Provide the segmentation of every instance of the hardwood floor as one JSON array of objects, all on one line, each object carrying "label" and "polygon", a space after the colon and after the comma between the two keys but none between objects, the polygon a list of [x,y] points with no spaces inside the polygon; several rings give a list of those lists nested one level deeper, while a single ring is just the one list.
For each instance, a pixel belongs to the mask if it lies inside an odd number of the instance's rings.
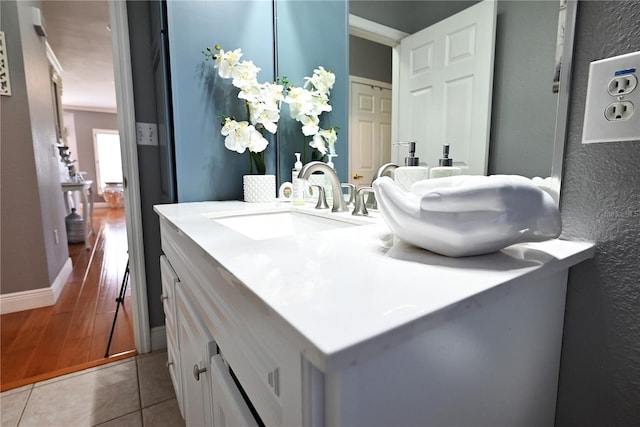
[{"label": "hardwood floor", "polygon": [[135,355],[130,290],[128,285],[124,303],[120,308],[108,358],[104,357],[116,306],[116,299],[119,293],[128,258],[124,209],[96,208],[94,214],[94,228],[96,232],[90,237],[91,249],[86,251],[84,243],[69,245],[69,250],[73,265],[73,271],[56,304],[52,306],[0,315],[0,390],[2,391],[127,357]]}]

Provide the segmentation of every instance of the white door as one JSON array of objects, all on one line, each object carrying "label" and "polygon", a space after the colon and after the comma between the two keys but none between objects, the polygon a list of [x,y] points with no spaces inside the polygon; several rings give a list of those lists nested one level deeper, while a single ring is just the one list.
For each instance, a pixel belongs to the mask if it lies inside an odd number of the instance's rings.
[{"label": "white door", "polygon": [[[437,166],[442,153],[442,144],[451,144],[450,156],[454,159],[454,165],[462,168],[464,174],[486,174],[489,142],[495,32],[496,4],[493,0],[485,0],[402,40],[400,46],[398,125],[398,136],[401,141],[416,141],[416,155],[430,167]],[[406,155],[406,147],[402,150],[394,150],[394,161],[401,161]]]},{"label": "white door", "polygon": [[373,175],[381,165],[390,161],[391,145],[391,111],[392,99],[390,85],[382,82],[370,81],[365,79],[350,77],[349,162],[350,182],[358,187],[371,185]]}]

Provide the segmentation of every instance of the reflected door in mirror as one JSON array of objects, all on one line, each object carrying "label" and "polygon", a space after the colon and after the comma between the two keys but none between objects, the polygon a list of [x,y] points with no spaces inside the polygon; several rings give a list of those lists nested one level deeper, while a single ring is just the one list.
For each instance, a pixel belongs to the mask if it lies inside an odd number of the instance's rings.
[{"label": "reflected door in mirror", "polygon": [[465,174],[486,174],[489,140],[495,33],[496,3],[491,1],[484,1],[403,39],[400,46],[398,134],[401,141],[416,140],[416,155],[430,167],[437,166],[441,156],[443,144],[450,144],[455,166],[460,166]]},{"label": "reflected door in mirror", "polygon": [[372,178],[379,166],[390,161],[391,135],[391,108],[392,102],[390,85],[380,82],[372,82],[352,77],[350,83],[350,135],[349,142],[350,182],[358,187],[371,185]]}]

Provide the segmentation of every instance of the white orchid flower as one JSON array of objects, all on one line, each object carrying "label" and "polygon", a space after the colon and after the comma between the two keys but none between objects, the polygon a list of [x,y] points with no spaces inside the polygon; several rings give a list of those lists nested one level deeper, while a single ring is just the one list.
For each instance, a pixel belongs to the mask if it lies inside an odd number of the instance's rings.
[{"label": "white orchid flower", "polygon": [[275,134],[277,130],[277,123],[280,118],[279,110],[277,109],[270,108],[266,104],[258,102],[259,103],[249,103],[249,108],[252,124],[262,124],[270,133]]},{"label": "white orchid flower", "polygon": [[320,65],[319,68],[315,69],[312,77],[305,77],[306,82],[304,86],[306,89],[310,83],[317,91],[323,94],[329,94],[331,88],[332,89],[335,82],[335,74],[331,72],[326,70]]},{"label": "white orchid flower", "polygon": [[303,116],[311,112],[312,106],[312,95],[310,91],[300,87],[291,87],[287,95],[284,99],[285,103],[289,104],[291,118],[300,121],[299,117]]},{"label": "white orchid flower", "polygon": [[244,153],[249,143],[249,136],[248,129],[249,127],[254,128],[248,122],[244,121],[240,122],[227,118],[226,117],[221,133],[225,137],[225,147],[230,150],[240,153]]},{"label": "white orchid flower", "polygon": [[335,128],[331,128],[327,130],[320,130],[318,133],[325,141],[327,143],[329,151],[329,154],[334,155],[336,155],[335,148],[335,144],[337,140],[337,134],[335,130]]},{"label": "white orchid flower", "polygon": [[296,119],[302,124],[302,131],[305,136],[311,136],[317,134],[320,128],[318,127],[319,121],[319,116],[310,115],[312,116],[305,115],[300,116]]},{"label": "white orchid flower", "polygon": [[242,55],[241,49],[235,49],[234,51],[230,51],[226,52],[222,49],[220,49],[219,53],[214,56],[215,60],[214,67],[218,69],[218,73],[220,77],[225,78],[231,78],[233,70],[238,63],[243,54]]},{"label": "white orchid flower", "polygon": [[310,141],[309,146],[315,148],[319,151],[324,155],[327,153],[327,149],[325,145],[325,141],[323,137],[318,133],[316,133],[313,137],[311,143]]},{"label": "white orchid flower", "polygon": [[261,135],[259,131],[258,132],[252,124],[248,128],[248,137],[247,148],[252,152],[258,153],[264,151],[268,145],[268,141]]},{"label": "white orchid flower", "polygon": [[326,94],[322,94],[318,92],[314,92],[311,99],[310,106],[310,113],[319,116],[323,112],[327,112],[332,110],[332,108],[329,104],[329,99]]},{"label": "white orchid flower", "polygon": [[241,88],[253,85],[258,85],[257,80],[257,74],[261,69],[253,64],[253,62],[249,60],[235,65],[231,71],[231,76],[233,79],[232,83],[234,87]]},{"label": "white orchid flower", "polygon": [[243,99],[250,103],[260,102],[261,96],[261,87],[256,80],[255,84],[252,83],[242,87],[238,95],[238,98]]},{"label": "white orchid flower", "polygon": [[265,104],[273,104],[279,107],[279,103],[284,100],[283,92],[284,86],[274,83],[263,83],[260,88],[262,97]]}]

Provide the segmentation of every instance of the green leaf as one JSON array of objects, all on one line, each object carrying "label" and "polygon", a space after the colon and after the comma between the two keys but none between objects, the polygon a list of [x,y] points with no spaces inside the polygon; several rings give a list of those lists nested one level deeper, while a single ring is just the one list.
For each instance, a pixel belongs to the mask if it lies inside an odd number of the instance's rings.
[{"label": "green leaf", "polygon": [[[259,153],[249,152],[250,159],[253,165],[255,166],[257,174],[262,175],[266,174],[266,167],[264,159],[264,154],[263,152]],[[251,172],[253,172],[253,168],[251,168]]]}]

